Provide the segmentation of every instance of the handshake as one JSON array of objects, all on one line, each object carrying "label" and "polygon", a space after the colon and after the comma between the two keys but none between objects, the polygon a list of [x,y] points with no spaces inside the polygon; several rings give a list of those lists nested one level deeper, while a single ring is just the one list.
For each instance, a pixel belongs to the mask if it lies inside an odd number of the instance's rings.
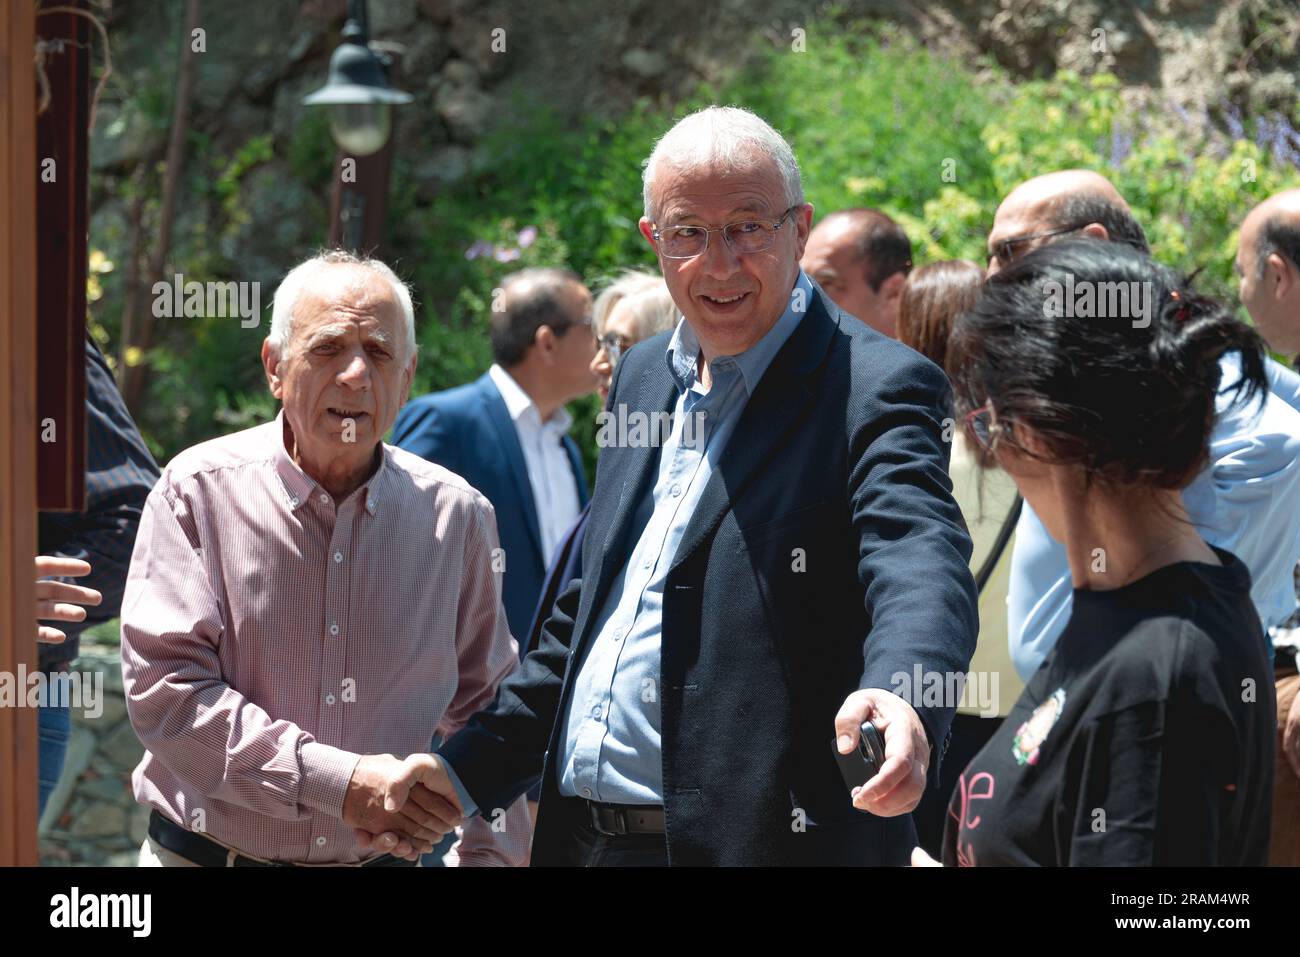
[{"label": "handshake", "polygon": [[343,805],[342,820],[353,828],[361,851],[378,850],[409,861],[431,851],[434,845],[461,823],[463,811],[445,767],[437,755],[418,753],[401,760],[390,754],[362,756],[356,766],[349,782]]}]

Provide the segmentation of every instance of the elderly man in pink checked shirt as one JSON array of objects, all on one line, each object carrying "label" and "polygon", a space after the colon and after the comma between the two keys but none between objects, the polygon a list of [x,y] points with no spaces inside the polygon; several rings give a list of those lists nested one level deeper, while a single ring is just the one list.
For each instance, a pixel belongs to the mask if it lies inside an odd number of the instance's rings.
[{"label": "elderly man in pink checked shirt", "polygon": [[[446,773],[428,752],[435,731],[447,737],[486,704],[519,659],[500,601],[498,539],[492,505],[457,475],[382,442],[411,386],[416,360],[410,292],[385,264],[331,252],[296,267],[280,283],[262,358],[271,391],[284,408],[273,422],[193,447],[172,460],[146,503],[122,605],[122,660],[129,717],[147,752],[133,775],[135,799],[153,809],[140,864],[177,866],[376,865],[414,863],[461,820],[460,808],[433,793]],[[460,864],[523,864],[532,829],[522,800],[465,825],[458,849]]]}]

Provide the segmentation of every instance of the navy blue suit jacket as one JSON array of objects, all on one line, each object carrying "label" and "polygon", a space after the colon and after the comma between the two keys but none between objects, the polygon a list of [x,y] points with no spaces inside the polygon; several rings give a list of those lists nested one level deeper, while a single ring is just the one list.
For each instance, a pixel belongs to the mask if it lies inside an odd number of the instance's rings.
[{"label": "navy blue suit jacket", "polygon": [[[860,688],[898,689],[900,674],[966,672],[976,644],[976,591],[968,565],[972,546],[948,476],[947,379],[928,359],[842,312],[818,288],[807,313],[765,373],[750,399],[689,523],[665,581],[660,665],[662,776],[670,863],[694,865],[811,864],[906,864],[916,837],[910,814],[883,819],[854,809],[834,755],[834,718],[847,696]],[[634,514],[657,475],[658,448],[609,446],[602,449],[582,557],[582,577],[561,593],[535,647],[499,689],[497,699],[440,748],[480,808],[505,807],[541,775],[541,797],[532,853],[533,864],[558,864],[583,805],[560,797],[556,764],[563,746],[559,739],[580,663],[613,583],[635,545]],[[632,348],[617,365],[608,406],[650,413],[672,410],[677,396],[664,359],[668,333]],[[929,775],[936,781],[956,702],[912,701],[934,745]]]},{"label": "navy blue suit jacket", "polygon": [[[393,444],[455,472],[484,494],[494,507],[504,559],[503,602],[512,635],[523,652],[528,642],[529,628],[543,585],[550,555],[543,555],[537,511],[518,434],[502,397],[486,373],[475,382],[443,392],[429,394],[410,401],[398,415],[393,430]],[[567,435],[563,440],[577,482],[580,504],[587,503],[587,486],[578,447]]]}]

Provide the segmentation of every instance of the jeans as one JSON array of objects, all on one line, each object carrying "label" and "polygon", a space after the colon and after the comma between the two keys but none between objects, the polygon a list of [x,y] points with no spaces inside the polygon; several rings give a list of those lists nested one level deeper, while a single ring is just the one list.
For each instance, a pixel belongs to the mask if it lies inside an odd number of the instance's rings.
[{"label": "jeans", "polygon": [[47,802],[59,780],[63,767],[70,735],[70,716],[68,706],[41,706],[38,711],[38,754],[39,814],[43,814]]}]

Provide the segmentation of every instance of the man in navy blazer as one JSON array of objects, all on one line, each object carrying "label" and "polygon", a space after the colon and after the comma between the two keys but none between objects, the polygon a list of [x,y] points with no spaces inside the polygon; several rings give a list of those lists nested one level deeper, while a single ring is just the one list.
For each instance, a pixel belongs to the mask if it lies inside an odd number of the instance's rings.
[{"label": "man in navy blazer", "polygon": [[596,348],[590,325],[591,296],[576,276],[564,270],[530,269],[513,274],[503,282],[502,308],[491,315],[494,366],[473,383],[414,399],[403,408],[393,427],[393,444],[457,473],[488,498],[495,510],[502,551],[497,567],[504,566],[502,598],[510,628],[523,653],[550,557],[588,501],[587,485],[579,449],[566,433],[572,422],[563,404],[593,391],[597,381],[589,367]]},{"label": "man in navy blazer", "polygon": [[[839,310],[798,267],[812,219],[791,147],[770,126],[746,110],[713,107],[684,118],[658,142],[645,167],[645,217],[640,221],[684,319],[676,330],[634,346],[616,368],[607,409],[629,425],[602,449],[583,554],[583,577],[561,594],[534,650],[501,686],[497,699],[440,748],[418,786],[457,801],[464,812],[493,814],[542,776],[532,858],[534,864],[611,865],[906,864],[916,840],[910,812],[937,775],[956,701],[928,692],[968,668],[977,634],[976,594],[968,563],[972,547],[948,480],[947,379],[933,363]],[[867,719],[883,734],[886,760],[868,784],[849,791],[834,752],[849,753]],[[667,416],[670,427],[643,429]]]}]

